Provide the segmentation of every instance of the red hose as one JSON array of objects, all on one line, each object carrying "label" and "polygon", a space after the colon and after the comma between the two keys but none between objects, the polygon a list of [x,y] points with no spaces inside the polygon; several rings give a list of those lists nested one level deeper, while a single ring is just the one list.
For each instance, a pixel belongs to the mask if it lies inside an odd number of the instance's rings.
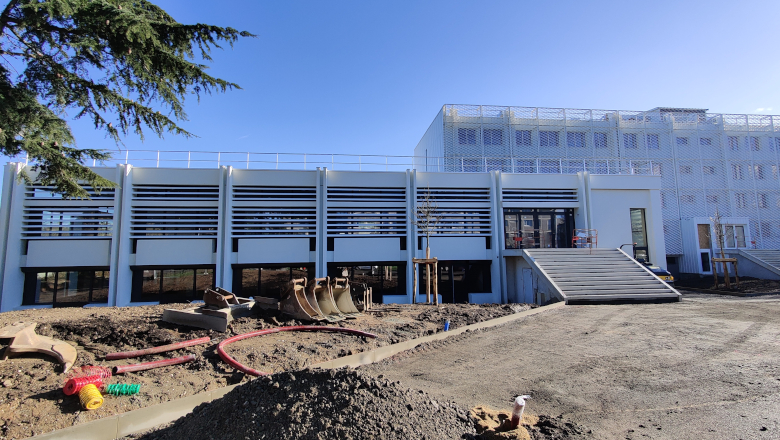
[{"label": "red hose", "polygon": [[252,376],[259,376],[269,374],[245,366],[237,361],[225,352],[224,347],[234,342],[253,337],[265,335],[273,333],[288,331],[308,331],[339,332],[352,334],[365,337],[376,338],[375,334],[369,333],[354,329],[337,327],[304,325],[302,326],[297,326],[279,327],[251,332],[234,336],[224,340],[218,344],[217,351],[222,360],[238,370]]},{"label": "red hose", "polygon": [[192,354],[180,357],[143,363],[133,364],[114,367],[114,374],[120,374],[130,372],[141,371],[160,367],[184,363],[192,361],[196,359],[196,355]]},{"label": "red hose", "polygon": [[151,354],[155,354],[179,349],[191,346],[198,345],[209,342],[211,337],[204,337],[202,338],[188,340],[172,344],[133,351],[110,353],[105,356],[105,360],[112,360],[132,358]]}]

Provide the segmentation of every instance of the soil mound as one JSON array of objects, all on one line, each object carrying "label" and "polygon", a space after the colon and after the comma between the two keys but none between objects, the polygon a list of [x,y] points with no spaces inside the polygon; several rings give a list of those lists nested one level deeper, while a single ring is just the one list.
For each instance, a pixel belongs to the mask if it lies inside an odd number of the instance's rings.
[{"label": "soil mound", "polygon": [[518,313],[529,309],[536,306],[527,304],[507,304],[503,305],[489,304],[480,305],[474,304],[441,304],[437,307],[431,308],[419,314],[417,320],[428,322],[438,322],[443,325],[445,320],[450,320],[450,329],[453,329],[496,318],[511,314]]},{"label": "soil mound", "polygon": [[222,398],[198,407],[190,414],[166,428],[146,434],[140,439],[149,440],[187,439],[192,440],[222,439],[229,440],[260,439],[362,439],[366,438],[387,439],[474,439],[474,425],[465,411],[448,402],[438,402],[424,392],[402,388],[398,382],[391,382],[381,376],[375,377],[350,369],[321,371],[313,370],[280,373],[260,378],[239,386]]}]

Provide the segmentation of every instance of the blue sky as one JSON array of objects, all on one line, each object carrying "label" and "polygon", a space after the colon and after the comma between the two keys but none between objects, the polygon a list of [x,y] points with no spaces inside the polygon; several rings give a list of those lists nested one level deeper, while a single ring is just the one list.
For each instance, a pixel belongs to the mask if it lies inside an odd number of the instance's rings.
[{"label": "blue sky", "polygon": [[[779,59],[776,55],[780,2],[774,1],[516,1],[338,1],[160,0],[156,2],[181,23],[203,22],[257,33],[257,39],[240,39],[233,49],[214,52],[210,73],[241,85],[244,89],[185,101],[189,119],[180,124],[200,138],[190,139],[169,135],[162,140],[150,136],[142,143],[134,134],[125,140],[126,149],[374,154],[409,155],[444,103],[639,110],[662,106],[697,107],[725,113],[780,113]],[[72,123],[79,147],[116,149],[116,145],[84,120]]]}]

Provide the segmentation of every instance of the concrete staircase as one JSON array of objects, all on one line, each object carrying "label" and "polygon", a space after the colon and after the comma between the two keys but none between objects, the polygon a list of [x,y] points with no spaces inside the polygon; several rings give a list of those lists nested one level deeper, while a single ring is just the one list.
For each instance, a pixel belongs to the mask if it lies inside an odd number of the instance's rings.
[{"label": "concrete staircase", "polygon": [[780,276],[780,250],[746,249],[740,249],[740,256],[741,256],[772,272]]},{"label": "concrete staircase", "polygon": [[600,249],[525,249],[522,255],[540,276],[544,276],[567,304],[571,303],[621,301],[654,301],[659,300],[678,301],[682,298],[679,293],[621,250],[608,248]]}]

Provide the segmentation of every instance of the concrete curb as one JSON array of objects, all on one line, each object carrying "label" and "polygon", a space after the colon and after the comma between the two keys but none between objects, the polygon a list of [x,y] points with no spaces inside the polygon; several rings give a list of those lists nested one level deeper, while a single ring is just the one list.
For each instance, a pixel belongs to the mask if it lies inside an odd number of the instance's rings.
[{"label": "concrete curb", "polygon": [[[108,417],[83,424],[32,437],[39,440],[66,440],[70,439],[89,440],[113,440],[125,436],[154,428],[160,425],[172,422],[189,413],[198,405],[220,398],[235,388],[238,384],[209,391]],[[377,348],[373,350],[319,363],[310,367],[314,368],[333,369],[347,366],[354,367],[370,364],[425,343],[440,340],[466,332],[500,325],[564,306],[563,301],[490,320],[473,324],[452,330]]]},{"label": "concrete curb", "polygon": [[709,289],[696,288],[688,287],[680,287],[679,290],[710,294],[727,296],[744,297],[752,297],[772,295],[776,295],[780,294],[780,292],[762,292],[744,293],[736,292],[720,291]]}]

